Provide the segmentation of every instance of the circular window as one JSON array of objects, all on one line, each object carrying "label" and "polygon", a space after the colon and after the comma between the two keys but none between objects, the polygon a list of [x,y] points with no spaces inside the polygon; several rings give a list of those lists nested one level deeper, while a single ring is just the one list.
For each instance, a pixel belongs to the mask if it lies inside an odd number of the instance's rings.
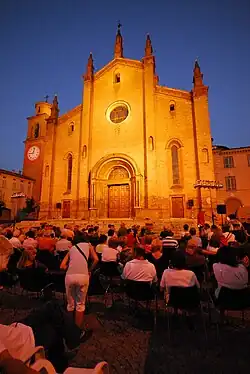
[{"label": "circular window", "polygon": [[111,110],[109,117],[110,115],[110,120],[114,123],[120,123],[122,122],[128,117],[129,111],[127,106],[123,104],[119,104],[121,105],[117,105],[114,109]]}]

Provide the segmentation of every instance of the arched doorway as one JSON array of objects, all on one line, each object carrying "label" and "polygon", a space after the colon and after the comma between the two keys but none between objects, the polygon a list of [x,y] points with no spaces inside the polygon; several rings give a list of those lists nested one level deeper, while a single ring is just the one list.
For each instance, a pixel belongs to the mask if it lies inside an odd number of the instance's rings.
[{"label": "arched doorway", "polygon": [[242,205],[241,201],[237,198],[233,197],[226,199],[226,203],[227,215],[231,214],[235,214]]},{"label": "arched doorway", "polygon": [[131,198],[130,200],[131,192],[131,182],[129,172],[122,166],[115,166],[110,172],[108,178],[108,218],[129,218],[131,215]]},{"label": "arched doorway", "polygon": [[93,169],[92,169],[90,181],[90,207],[96,209],[98,217],[118,219],[125,218],[130,218],[135,216],[135,208],[140,206],[140,197],[141,179],[142,177],[134,161],[126,155],[120,154],[115,154],[106,156],[97,162]]}]

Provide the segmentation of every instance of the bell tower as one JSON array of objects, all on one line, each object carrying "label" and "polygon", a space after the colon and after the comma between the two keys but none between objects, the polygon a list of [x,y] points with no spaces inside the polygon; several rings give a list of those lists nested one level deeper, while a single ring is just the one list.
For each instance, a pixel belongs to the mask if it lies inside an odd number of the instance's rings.
[{"label": "bell tower", "polygon": [[51,111],[51,105],[47,101],[48,97],[46,97],[46,101],[38,102],[35,105],[35,114],[27,118],[28,122],[28,126],[26,139],[24,142],[25,146],[23,168],[23,174],[35,180],[33,192],[33,197],[35,201],[39,203],[41,195],[42,177],[43,163],[44,157],[44,151],[47,133],[47,118],[49,118]]}]

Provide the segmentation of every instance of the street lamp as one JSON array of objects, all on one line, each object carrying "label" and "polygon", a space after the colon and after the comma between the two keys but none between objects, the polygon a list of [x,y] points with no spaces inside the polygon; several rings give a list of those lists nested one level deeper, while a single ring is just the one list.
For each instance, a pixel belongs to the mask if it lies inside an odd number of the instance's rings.
[{"label": "street lamp", "polygon": [[217,181],[205,180],[197,180],[195,184],[194,183],[194,188],[203,189],[201,188],[208,189],[209,189],[210,195],[210,205],[211,207],[212,221],[214,225],[214,215],[213,211],[212,194],[212,189],[216,189],[217,190],[221,188],[223,188],[223,184]]}]

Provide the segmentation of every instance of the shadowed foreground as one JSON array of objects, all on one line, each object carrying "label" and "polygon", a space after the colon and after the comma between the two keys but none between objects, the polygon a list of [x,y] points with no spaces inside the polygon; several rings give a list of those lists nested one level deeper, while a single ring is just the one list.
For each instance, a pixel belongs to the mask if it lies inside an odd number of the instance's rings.
[{"label": "shadowed foreground", "polygon": [[[214,327],[208,329],[208,343],[206,342],[204,332],[199,322],[197,331],[190,331],[184,322],[172,329],[171,338],[169,342],[166,324],[162,310],[158,314],[157,327],[153,330],[153,319],[147,312],[142,311],[135,316],[122,301],[117,301],[114,307],[105,309],[102,298],[96,296],[91,303],[85,319],[87,327],[92,328],[94,332],[90,340],[80,346],[78,353],[71,362],[71,366],[92,367],[99,361],[105,360],[110,364],[111,373],[139,373],[151,374],[182,373],[245,373],[249,371],[250,357],[250,327],[247,323],[245,327],[235,326],[222,328],[218,338]],[[0,322],[8,324],[24,317],[34,308],[41,306],[41,300],[31,299],[25,296],[11,295],[1,290],[0,297]],[[233,323],[240,323],[239,319],[235,319]]]}]

